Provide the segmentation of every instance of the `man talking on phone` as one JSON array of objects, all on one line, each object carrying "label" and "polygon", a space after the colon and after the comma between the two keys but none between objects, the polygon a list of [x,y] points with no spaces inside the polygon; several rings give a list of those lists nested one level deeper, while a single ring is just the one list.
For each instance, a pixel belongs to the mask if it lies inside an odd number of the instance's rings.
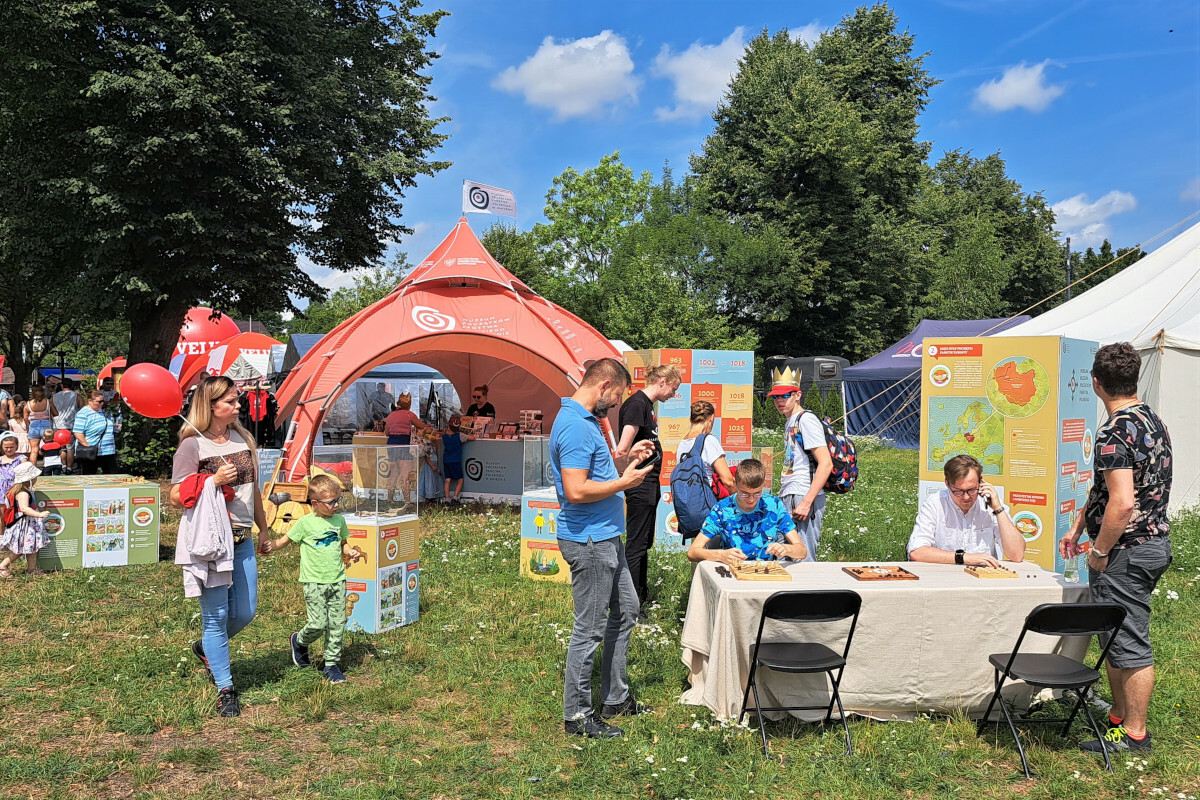
[{"label": "man talking on phone", "polygon": [[1014,524],[995,487],[983,480],[983,466],[974,457],[963,454],[949,459],[944,466],[946,489],[926,499],[919,512],[917,520],[907,545],[908,556],[913,561],[998,567],[1002,557],[1014,562],[1022,562],[1025,551],[1025,540]]},{"label": "man talking on phone", "polygon": [[[623,730],[606,722],[605,718],[646,713],[651,710],[636,701],[630,690],[626,665],[629,643],[639,606],[620,534],[625,530],[624,491],[640,485],[654,468],[646,460],[655,453],[654,443],[648,440],[632,445],[626,457],[613,458],[599,421],[620,402],[632,378],[623,364],[615,359],[605,358],[590,364],[573,396],[563,399],[550,436],[550,459],[558,502],[557,543],[570,571],[575,620],[565,663],[564,726],[567,734],[595,738],[621,737]],[[604,642],[601,676],[601,711],[593,709],[591,681],[595,651]]]}]

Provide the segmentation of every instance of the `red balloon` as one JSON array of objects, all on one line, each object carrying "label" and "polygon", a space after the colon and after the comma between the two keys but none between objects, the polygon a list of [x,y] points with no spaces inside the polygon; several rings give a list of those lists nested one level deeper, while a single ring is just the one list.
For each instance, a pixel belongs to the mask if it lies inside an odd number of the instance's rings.
[{"label": "red balloon", "polygon": [[122,397],[132,410],[144,416],[157,419],[172,417],[180,412],[183,400],[181,389],[177,380],[169,371],[160,366],[149,363],[140,363],[127,368],[123,375],[120,388]]},{"label": "red balloon", "polygon": [[54,442],[61,446],[68,446],[74,437],[71,431],[66,429],[57,429],[54,434],[53,437]]}]

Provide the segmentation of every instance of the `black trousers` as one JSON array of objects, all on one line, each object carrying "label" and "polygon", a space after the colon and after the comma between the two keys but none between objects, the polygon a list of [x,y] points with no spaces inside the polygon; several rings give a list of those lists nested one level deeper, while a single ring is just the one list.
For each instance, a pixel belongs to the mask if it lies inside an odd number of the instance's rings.
[{"label": "black trousers", "polygon": [[648,554],[655,541],[656,512],[658,503],[657,490],[652,496],[632,497],[627,498],[626,513],[626,559],[640,605],[644,605],[649,597],[648,574]]},{"label": "black trousers", "polygon": [[89,461],[77,461],[76,466],[81,468],[83,475],[92,475],[97,474],[101,470],[106,474],[113,474],[117,472],[118,467],[116,454],[99,456],[98,455],[97,459]]}]

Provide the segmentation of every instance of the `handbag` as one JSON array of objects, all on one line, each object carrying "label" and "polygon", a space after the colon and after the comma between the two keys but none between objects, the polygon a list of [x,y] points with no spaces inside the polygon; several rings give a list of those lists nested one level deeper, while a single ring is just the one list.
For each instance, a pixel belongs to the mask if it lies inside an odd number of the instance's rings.
[{"label": "handbag", "polygon": [[97,443],[93,445],[87,445],[77,444],[75,450],[75,461],[94,461],[98,459],[99,455],[99,446],[107,432],[108,423],[108,419],[105,417],[105,427],[100,438],[97,439]]}]

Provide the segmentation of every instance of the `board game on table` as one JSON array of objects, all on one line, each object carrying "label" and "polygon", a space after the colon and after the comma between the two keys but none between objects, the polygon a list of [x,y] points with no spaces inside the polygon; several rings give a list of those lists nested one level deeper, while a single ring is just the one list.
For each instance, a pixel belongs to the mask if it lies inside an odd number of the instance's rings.
[{"label": "board game on table", "polygon": [[980,579],[998,579],[1017,578],[1019,574],[1015,571],[1005,567],[993,567],[981,565],[970,565],[965,567],[964,571],[968,574]]},{"label": "board game on table", "polygon": [[744,561],[730,568],[733,574],[738,580],[753,581],[792,581],[792,576],[776,561]]},{"label": "board game on table", "polygon": [[918,576],[901,567],[892,565],[864,565],[852,567],[842,567],[843,571],[860,581],[913,581],[920,580]]}]

